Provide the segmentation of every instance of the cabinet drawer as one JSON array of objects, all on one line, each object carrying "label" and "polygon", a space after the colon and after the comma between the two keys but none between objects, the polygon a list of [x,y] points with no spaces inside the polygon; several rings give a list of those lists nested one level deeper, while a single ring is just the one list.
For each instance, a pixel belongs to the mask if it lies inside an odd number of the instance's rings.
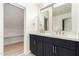
[{"label": "cabinet drawer", "polygon": [[45,37],[44,38],[44,42],[48,43],[53,44],[53,38]]},{"label": "cabinet drawer", "polygon": [[57,54],[55,55],[60,56],[75,56],[75,50],[70,49],[61,47],[56,47],[56,52]]},{"label": "cabinet drawer", "polygon": [[42,36],[35,35],[35,38],[38,40],[43,40],[45,38]]},{"label": "cabinet drawer", "polygon": [[75,49],[75,42],[73,41],[71,41],[63,39],[55,39],[54,42],[54,44],[59,46],[71,49]]}]

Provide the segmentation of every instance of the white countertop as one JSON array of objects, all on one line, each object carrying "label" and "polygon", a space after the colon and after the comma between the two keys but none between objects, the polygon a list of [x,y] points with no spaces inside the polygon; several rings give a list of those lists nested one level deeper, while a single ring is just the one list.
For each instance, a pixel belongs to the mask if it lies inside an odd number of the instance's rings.
[{"label": "white countertop", "polygon": [[29,33],[31,34],[38,35],[42,36],[55,38],[59,38],[67,40],[78,41],[79,41],[79,40],[78,36],[70,35],[65,36],[67,35],[60,35],[48,33],[44,34],[42,33],[36,34],[38,33]]}]

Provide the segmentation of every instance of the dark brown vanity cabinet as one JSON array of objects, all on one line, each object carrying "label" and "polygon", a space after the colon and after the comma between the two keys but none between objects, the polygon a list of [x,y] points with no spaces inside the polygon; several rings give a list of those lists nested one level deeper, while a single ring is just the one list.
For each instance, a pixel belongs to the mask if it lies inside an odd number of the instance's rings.
[{"label": "dark brown vanity cabinet", "polygon": [[75,50],[70,49],[63,47],[58,46],[56,47],[55,48],[57,57],[58,56],[75,56]]},{"label": "dark brown vanity cabinet", "polygon": [[51,37],[52,38],[48,37],[36,35],[32,35],[31,33],[30,38],[30,49],[32,53],[38,56],[79,56],[79,42],[75,41],[68,40],[64,39],[55,38]]},{"label": "dark brown vanity cabinet", "polygon": [[43,43],[42,40],[43,42],[42,38],[44,38],[40,36],[30,35],[30,49],[32,53],[38,56],[43,56]]},{"label": "dark brown vanity cabinet", "polygon": [[54,46],[52,38],[49,38],[49,41],[47,37],[44,37],[43,47],[44,49],[44,56],[54,56],[55,55],[54,52]]},{"label": "dark brown vanity cabinet", "polygon": [[31,52],[35,54],[36,56],[37,54],[37,39],[35,38],[36,37],[31,35],[30,38],[30,48]]},{"label": "dark brown vanity cabinet", "polygon": [[43,56],[44,55],[43,52],[43,37],[39,36],[35,37],[37,38],[37,56]]},{"label": "dark brown vanity cabinet", "polygon": [[71,41],[63,39],[57,39],[57,37],[54,41],[55,47],[55,54],[58,56],[75,56],[76,52],[75,54],[75,48],[76,50],[75,46],[75,42],[73,41]]}]

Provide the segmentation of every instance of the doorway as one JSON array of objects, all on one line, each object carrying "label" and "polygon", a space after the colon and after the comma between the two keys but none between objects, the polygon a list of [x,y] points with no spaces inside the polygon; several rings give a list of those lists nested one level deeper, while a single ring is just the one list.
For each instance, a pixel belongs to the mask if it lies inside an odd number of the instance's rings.
[{"label": "doorway", "polygon": [[24,53],[24,9],[26,9],[21,6],[16,4],[4,3],[4,55],[7,56],[16,56],[20,55]]}]

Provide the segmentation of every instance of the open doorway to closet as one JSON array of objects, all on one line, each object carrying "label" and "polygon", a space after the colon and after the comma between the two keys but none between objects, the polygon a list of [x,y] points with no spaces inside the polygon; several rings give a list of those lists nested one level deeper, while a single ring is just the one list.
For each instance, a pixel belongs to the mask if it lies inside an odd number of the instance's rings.
[{"label": "open doorway to closet", "polygon": [[24,53],[24,8],[21,6],[15,4],[5,3],[4,4],[4,55],[7,56],[16,56],[20,55]]}]

